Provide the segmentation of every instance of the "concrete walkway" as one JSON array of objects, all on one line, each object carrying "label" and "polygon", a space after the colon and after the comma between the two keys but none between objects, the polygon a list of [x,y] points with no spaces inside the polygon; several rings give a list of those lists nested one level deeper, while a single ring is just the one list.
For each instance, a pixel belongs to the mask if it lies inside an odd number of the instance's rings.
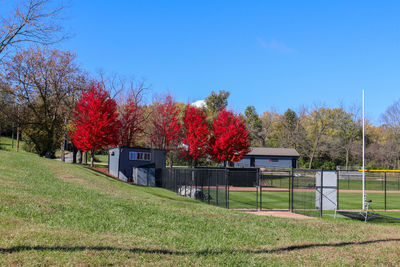
[{"label": "concrete walkway", "polygon": [[310,219],[312,220],[317,218],[313,217],[312,217],[299,214],[290,212],[291,211],[273,210],[254,211],[249,211],[243,210],[244,212],[262,216],[268,216],[285,218],[302,219]]}]

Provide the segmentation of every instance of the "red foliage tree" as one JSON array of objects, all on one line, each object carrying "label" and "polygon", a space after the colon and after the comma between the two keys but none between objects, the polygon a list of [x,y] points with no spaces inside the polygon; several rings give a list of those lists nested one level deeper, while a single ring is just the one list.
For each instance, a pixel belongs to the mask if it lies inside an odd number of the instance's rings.
[{"label": "red foliage tree", "polygon": [[241,160],[249,151],[250,144],[249,141],[249,136],[244,119],[240,115],[235,115],[232,111],[221,110],[215,119],[212,126],[212,136],[210,140],[209,153],[211,155],[212,159],[218,162],[224,162],[224,166],[226,166],[226,162],[236,162]]},{"label": "red foliage tree", "polygon": [[196,163],[196,160],[205,156],[206,155],[209,139],[209,130],[208,125],[206,120],[206,116],[205,112],[201,109],[187,104],[185,111],[183,119],[183,131],[184,137],[183,144],[187,147],[182,153],[183,156],[191,161],[191,166],[193,159]]},{"label": "red foliage tree", "polygon": [[150,133],[150,138],[153,146],[157,148],[162,149],[166,151],[169,158],[170,165],[172,166],[172,157],[170,154],[171,150],[175,150],[179,143],[181,131],[182,126],[179,121],[179,108],[175,104],[171,96],[168,96],[158,103],[155,104],[155,106],[152,117]]},{"label": "red foliage tree", "polygon": [[119,144],[122,146],[133,146],[137,145],[137,141],[138,137],[144,130],[144,123],[146,119],[145,116],[145,109],[139,102],[137,97],[132,96],[128,98],[127,103],[120,107],[119,114],[119,119],[121,124],[120,127],[120,137]]},{"label": "red foliage tree", "polygon": [[104,90],[100,83],[93,83],[84,94],[83,93],[76,105],[73,114],[75,130],[70,135],[75,146],[85,152],[91,151],[92,167],[94,163],[94,152],[99,149],[104,149],[110,146],[118,145],[118,133],[120,124],[117,118],[117,106],[115,100],[111,99],[108,92]]}]

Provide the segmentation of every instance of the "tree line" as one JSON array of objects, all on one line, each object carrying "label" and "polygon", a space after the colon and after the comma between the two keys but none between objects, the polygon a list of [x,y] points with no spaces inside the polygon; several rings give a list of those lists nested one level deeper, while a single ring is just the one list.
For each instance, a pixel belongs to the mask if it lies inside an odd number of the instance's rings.
[{"label": "tree line", "polygon": [[185,159],[190,166],[197,165],[200,160],[205,160],[223,163],[240,161],[249,151],[249,136],[243,117],[227,110],[222,106],[214,113],[209,121],[207,121],[207,109],[194,106],[190,104],[184,105],[175,102],[169,94],[155,101],[150,105],[143,105],[139,100],[141,90],[135,90],[130,93],[128,99],[118,105],[116,101],[110,97],[109,93],[104,87],[102,83],[92,83],[82,94],[75,106],[72,116],[73,125],[69,134],[74,145],[79,149],[86,152],[90,151],[93,166],[95,150],[106,149],[113,146],[128,146],[133,147],[139,145],[164,150],[171,168],[175,159]]},{"label": "tree line", "polygon": [[[252,146],[282,147],[295,148],[300,154],[299,166],[305,168],[313,168],[336,169],[337,165],[346,168],[350,166],[360,166],[362,161],[362,121],[357,108],[347,109],[343,107],[333,108],[326,107],[321,105],[310,108],[301,108],[298,112],[288,109],[282,114],[266,110],[260,117],[253,106],[246,107],[245,116],[251,140]],[[366,120],[366,152],[367,168],[374,169],[380,168],[399,169],[400,135],[400,101],[397,101],[387,109],[381,118],[383,124],[376,126]]]},{"label": "tree line", "polygon": [[78,151],[90,153],[93,166],[95,151],[104,150],[114,146],[141,146],[164,150],[171,167],[175,160],[184,160],[190,165],[234,162],[239,161],[249,150],[249,136],[243,116],[227,109],[227,98],[229,93],[222,91],[218,94],[213,93],[206,99],[206,107],[198,107],[188,104],[178,103],[169,95],[156,99],[149,105],[144,104],[143,97],[146,90],[143,82],[104,79],[96,80],[91,78],[76,66],[73,54],[61,51],[35,48],[30,48],[18,52],[11,60],[6,61],[1,86],[1,117],[0,126],[3,132],[13,131],[13,127],[17,128],[17,140],[23,134],[27,150],[32,151],[41,156],[53,158],[60,146],[63,154],[64,144],[68,141],[72,143],[74,162]]}]

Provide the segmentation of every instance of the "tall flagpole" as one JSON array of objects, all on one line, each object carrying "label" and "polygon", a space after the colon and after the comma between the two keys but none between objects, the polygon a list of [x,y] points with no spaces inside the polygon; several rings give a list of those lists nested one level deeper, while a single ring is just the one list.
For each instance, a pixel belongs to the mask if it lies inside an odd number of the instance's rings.
[{"label": "tall flagpole", "polygon": [[362,183],[362,192],[363,190],[362,197],[362,210],[364,210],[365,206],[365,197],[366,199],[365,192],[365,97],[364,88],[362,92],[363,108],[363,112],[362,110],[363,115],[362,128],[363,126],[362,141]]}]

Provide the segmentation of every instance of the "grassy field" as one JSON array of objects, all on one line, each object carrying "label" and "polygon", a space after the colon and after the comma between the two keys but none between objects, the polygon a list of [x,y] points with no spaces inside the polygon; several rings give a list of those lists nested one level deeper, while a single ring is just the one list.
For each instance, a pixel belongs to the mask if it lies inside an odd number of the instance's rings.
[{"label": "grassy field", "polygon": [[373,225],[350,221],[310,220],[295,220],[258,216],[215,207],[182,197],[163,189],[134,186],[111,179],[78,165],[72,165],[48,159],[44,159],[32,154],[11,152],[0,149],[0,265],[138,265],[181,266],[194,265],[213,266],[217,265],[254,266],[311,265],[315,266],[372,265],[396,265],[400,260],[400,226]]},{"label": "grassy field", "polygon": [[95,162],[103,163],[107,163],[108,165],[108,155],[95,155]]},{"label": "grassy field", "polygon": [[[289,209],[289,197],[288,192],[263,191],[261,200],[259,196],[258,200],[263,209]],[[255,192],[240,192],[230,191],[229,196],[229,207],[236,209],[254,209],[256,206],[257,197]],[[360,209],[361,205],[362,193],[351,193],[343,191],[339,193],[339,209]],[[384,209],[384,193],[368,193],[367,198],[373,201],[371,205],[374,209]],[[394,193],[387,193],[387,209],[400,209],[400,194]],[[309,201],[315,201],[315,191],[307,193],[295,193],[295,199],[301,199],[305,196]]]},{"label": "grassy field", "polygon": [[[1,150],[10,151],[15,151],[16,149],[16,140],[14,140],[14,146],[12,146],[12,139],[9,137],[5,137],[1,136],[0,139],[0,148]],[[24,153],[26,153],[23,149],[24,142],[22,141],[20,141],[19,148],[19,152]]]}]

